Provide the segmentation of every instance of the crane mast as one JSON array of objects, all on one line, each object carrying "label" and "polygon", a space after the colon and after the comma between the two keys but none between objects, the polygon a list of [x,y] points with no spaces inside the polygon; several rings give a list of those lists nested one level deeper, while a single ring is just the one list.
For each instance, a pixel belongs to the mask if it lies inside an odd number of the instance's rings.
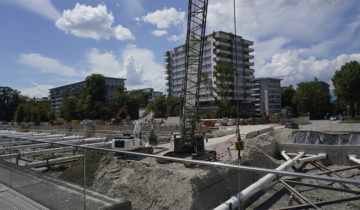
[{"label": "crane mast", "polygon": [[199,93],[201,77],[201,73],[203,54],[205,35],[208,0],[189,0],[188,7],[188,15],[187,34],[185,48],[185,77],[182,102],[180,117],[181,121],[181,135],[179,144],[175,151],[182,152],[189,152],[196,151],[196,141],[195,136],[196,122],[198,117],[199,97]]}]

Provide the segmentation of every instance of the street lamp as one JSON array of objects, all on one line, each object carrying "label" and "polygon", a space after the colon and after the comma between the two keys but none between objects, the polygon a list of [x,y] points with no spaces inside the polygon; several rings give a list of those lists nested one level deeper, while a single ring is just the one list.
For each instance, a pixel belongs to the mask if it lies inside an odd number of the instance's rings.
[{"label": "street lamp", "polygon": [[347,118],[349,121],[349,105],[345,106],[347,107]]}]

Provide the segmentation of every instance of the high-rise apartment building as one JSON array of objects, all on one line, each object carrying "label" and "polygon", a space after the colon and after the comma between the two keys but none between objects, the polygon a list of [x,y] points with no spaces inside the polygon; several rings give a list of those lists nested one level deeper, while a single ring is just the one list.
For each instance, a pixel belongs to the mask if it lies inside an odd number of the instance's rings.
[{"label": "high-rise apartment building", "polygon": [[[253,102],[254,98],[251,94],[254,86],[254,69],[250,68],[255,64],[251,61],[255,58],[250,53],[254,51],[250,46],[252,46],[253,42],[242,38],[241,36],[234,36],[233,34],[220,31],[212,33],[206,37],[205,42],[203,55],[202,72],[207,74],[209,79],[214,83],[215,79],[213,76],[214,68],[219,62],[231,62],[236,69],[231,86],[229,97],[226,98],[232,102],[239,101],[247,110],[251,112],[249,109],[249,102]],[[182,45],[171,50],[165,53],[166,59],[165,58],[166,66],[167,82],[166,84],[168,87],[167,91],[170,96],[179,96],[183,94],[185,71],[185,45]],[[200,103],[207,102],[214,102],[214,98],[212,97],[208,88],[203,84],[200,85],[199,99]]]},{"label": "high-rise apartment building", "polygon": [[280,83],[281,79],[274,78],[270,78],[266,77],[268,78],[256,78],[255,81],[255,87],[251,90],[253,90],[252,96],[255,97],[255,110],[256,116],[269,115],[273,115],[281,112],[281,88]]}]

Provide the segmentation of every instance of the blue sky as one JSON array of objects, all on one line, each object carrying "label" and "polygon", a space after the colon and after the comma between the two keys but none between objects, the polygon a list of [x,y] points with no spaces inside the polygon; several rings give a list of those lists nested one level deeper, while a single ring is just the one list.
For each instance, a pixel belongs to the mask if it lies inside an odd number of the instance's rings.
[{"label": "blue sky", "polygon": [[[184,43],[186,29],[187,1],[163,0],[115,0],[99,1],[89,0],[85,1],[61,0],[0,0],[0,74],[0,86],[8,86],[19,90],[24,94],[38,97],[47,95],[50,88],[82,80],[91,73],[100,73],[106,76],[127,78],[126,85],[128,89],[151,87],[161,91],[165,91],[164,52]],[[246,39],[254,41],[255,68],[255,76],[260,77],[269,76],[283,79],[282,85],[296,84],[303,81],[309,81],[316,77],[331,84],[331,78],[336,70],[347,61],[352,60],[360,61],[360,3],[356,0],[309,0],[305,1],[289,0],[236,0],[237,24],[237,33]],[[233,33],[233,7],[232,0],[209,0],[207,27],[208,32],[220,30]]]}]

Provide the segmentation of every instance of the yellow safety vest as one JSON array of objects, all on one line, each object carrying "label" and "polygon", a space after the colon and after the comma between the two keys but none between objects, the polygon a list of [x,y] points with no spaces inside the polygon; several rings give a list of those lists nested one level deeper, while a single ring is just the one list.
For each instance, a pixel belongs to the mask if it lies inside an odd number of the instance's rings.
[{"label": "yellow safety vest", "polygon": [[236,142],[234,143],[234,147],[238,150],[243,150],[244,148],[244,142],[242,141],[238,142]]}]

